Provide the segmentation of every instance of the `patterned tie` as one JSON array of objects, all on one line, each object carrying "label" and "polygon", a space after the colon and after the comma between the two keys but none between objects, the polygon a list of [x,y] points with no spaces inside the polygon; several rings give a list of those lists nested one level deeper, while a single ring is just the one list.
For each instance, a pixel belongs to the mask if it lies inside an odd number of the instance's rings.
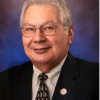
[{"label": "patterned tie", "polygon": [[47,84],[46,86],[45,81],[48,77],[45,73],[41,73],[39,76],[40,82],[39,89],[37,93],[36,99],[34,100],[51,100],[49,98],[49,94]]}]

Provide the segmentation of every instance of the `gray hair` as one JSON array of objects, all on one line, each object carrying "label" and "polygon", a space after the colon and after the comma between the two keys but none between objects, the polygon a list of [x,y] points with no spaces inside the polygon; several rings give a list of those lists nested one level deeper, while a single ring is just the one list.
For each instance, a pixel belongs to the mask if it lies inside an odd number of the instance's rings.
[{"label": "gray hair", "polygon": [[22,27],[23,23],[24,16],[26,11],[30,6],[35,5],[51,5],[57,7],[59,9],[61,17],[61,19],[63,26],[67,28],[69,26],[73,26],[73,20],[72,15],[70,9],[68,5],[65,1],[66,0],[26,0],[23,6],[20,18],[20,27]]}]

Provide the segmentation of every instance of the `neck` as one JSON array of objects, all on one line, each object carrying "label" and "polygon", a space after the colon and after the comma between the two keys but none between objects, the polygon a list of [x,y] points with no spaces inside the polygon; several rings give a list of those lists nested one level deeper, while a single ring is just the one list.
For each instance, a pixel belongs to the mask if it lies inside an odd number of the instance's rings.
[{"label": "neck", "polygon": [[54,62],[46,64],[42,63],[33,63],[35,67],[39,70],[44,73],[48,73],[60,63],[61,62]]}]

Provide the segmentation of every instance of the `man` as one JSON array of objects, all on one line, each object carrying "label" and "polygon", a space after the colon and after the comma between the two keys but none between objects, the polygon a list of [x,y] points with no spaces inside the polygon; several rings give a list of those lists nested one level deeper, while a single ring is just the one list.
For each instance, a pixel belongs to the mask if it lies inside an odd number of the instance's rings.
[{"label": "man", "polygon": [[0,100],[98,100],[98,64],[89,62],[73,57],[68,51],[71,44],[74,36],[73,29],[73,23],[72,16],[70,10],[68,6],[64,0],[29,0],[24,3],[20,19],[20,28],[22,33],[22,37],[24,49],[26,54],[30,59],[31,61],[18,66],[16,66],[5,71],[0,73]]}]

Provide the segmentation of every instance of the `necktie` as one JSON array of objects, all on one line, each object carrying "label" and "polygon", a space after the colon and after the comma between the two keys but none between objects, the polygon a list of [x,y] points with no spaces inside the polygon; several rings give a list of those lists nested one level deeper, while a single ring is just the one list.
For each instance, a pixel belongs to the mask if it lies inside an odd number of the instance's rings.
[{"label": "necktie", "polygon": [[37,93],[36,99],[34,100],[51,100],[49,98],[49,94],[47,85],[46,85],[45,81],[48,77],[45,73],[41,73],[39,76],[40,82],[39,89]]}]

